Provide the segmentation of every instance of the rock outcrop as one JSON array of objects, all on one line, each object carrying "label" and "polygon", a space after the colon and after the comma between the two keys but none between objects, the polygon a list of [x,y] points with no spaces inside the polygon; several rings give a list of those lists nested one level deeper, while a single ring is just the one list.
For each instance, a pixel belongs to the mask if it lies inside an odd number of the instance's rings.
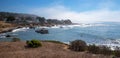
[{"label": "rock outcrop", "polygon": [[39,30],[36,30],[35,32],[43,34],[48,34],[49,33],[47,29],[43,28]]}]

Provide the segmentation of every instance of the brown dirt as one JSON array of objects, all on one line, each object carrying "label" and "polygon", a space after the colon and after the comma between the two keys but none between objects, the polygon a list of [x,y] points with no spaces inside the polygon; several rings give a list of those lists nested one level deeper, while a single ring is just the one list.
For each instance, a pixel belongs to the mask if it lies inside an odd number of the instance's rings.
[{"label": "brown dirt", "polygon": [[112,58],[110,56],[98,55],[88,53],[84,52],[78,52],[72,51],[68,49],[67,50],[68,46],[64,44],[53,43],[51,42],[42,42],[43,47],[42,45],[42,47],[34,48],[29,48],[25,47],[26,45],[26,43],[24,42],[1,42],[0,45],[0,58]]}]

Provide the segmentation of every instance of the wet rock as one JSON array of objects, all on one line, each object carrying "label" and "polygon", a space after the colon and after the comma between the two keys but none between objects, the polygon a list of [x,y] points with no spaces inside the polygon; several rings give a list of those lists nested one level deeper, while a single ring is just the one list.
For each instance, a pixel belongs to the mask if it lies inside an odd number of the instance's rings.
[{"label": "wet rock", "polygon": [[35,29],[35,27],[33,26],[28,27],[31,29]]},{"label": "wet rock", "polygon": [[35,32],[43,34],[48,34],[49,33],[47,29],[43,28],[39,30],[36,30]]},{"label": "wet rock", "polygon": [[6,35],[6,37],[11,37],[11,35]]}]

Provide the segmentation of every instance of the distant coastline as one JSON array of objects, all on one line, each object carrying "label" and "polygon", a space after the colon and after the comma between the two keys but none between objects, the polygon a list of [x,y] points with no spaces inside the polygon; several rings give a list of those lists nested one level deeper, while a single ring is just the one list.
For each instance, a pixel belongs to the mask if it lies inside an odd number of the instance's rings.
[{"label": "distant coastline", "polygon": [[68,25],[75,24],[71,22],[70,19],[58,20],[60,19],[47,19],[43,17],[31,14],[16,13],[8,12],[0,12],[0,22],[1,20],[0,25],[1,25],[0,29],[0,33],[3,33],[12,31],[13,29],[25,27],[32,27],[30,28],[37,26],[45,26],[50,27],[56,25]]}]

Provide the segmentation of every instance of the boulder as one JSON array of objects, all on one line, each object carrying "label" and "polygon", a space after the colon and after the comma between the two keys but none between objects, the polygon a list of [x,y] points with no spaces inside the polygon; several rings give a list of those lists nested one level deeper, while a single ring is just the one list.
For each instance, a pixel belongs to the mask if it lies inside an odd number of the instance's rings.
[{"label": "boulder", "polygon": [[6,37],[11,37],[11,35],[6,35]]},{"label": "boulder", "polygon": [[35,29],[35,27],[33,26],[28,27],[31,29]]},{"label": "boulder", "polygon": [[36,30],[35,32],[43,34],[48,34],[49,33],[47,29],[43,28],[39,30]]}]

